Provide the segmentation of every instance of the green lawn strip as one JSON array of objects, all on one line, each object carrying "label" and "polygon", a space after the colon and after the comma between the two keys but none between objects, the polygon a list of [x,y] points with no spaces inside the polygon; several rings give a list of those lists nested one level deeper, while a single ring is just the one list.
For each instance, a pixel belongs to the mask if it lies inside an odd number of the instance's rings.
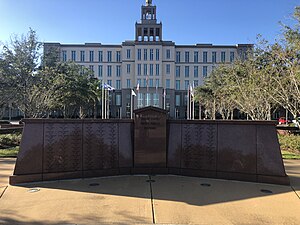
[{"label": "green lawn strip", "polygon": [[19,151],[19,146],[14,147],[5,149],[0,149],[0,156],[1,158],[16,157]]},{"label": "green lawn strip", "polygon": [[285,159],[300,159],[300,154],[294,153],[287,151],[282,150],[281,152],[282,154],[282,158]]}]

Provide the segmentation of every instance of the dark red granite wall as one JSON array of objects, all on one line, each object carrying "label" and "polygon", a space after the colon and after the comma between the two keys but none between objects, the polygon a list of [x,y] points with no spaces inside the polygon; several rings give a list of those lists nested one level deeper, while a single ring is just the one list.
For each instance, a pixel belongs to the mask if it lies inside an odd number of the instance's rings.
[{"label": "dark red granite wall", "polygon": [[[161,134],[167,137],[161,144],[165,152],[162,158],[162,162],[156,167],[157,157],[152,165],[150,156],[146,166],[140,165],[141,159],[139,154],[139,163],[135,164],[134,160],[135,151],[140,153],[136,146],[143,145],[143,135],[138,136],[139,145],[135,145],[138,130],[134,130],[135,124],[133,120],[78,120],[24,119],[25,125],[20,150],[18,155],[14,173],[10,178],[10,184],[15,184],[28,182],[52,180],[127,174],[170,174],[228,179],[279,184],[289,184],[289,180],[285,173],[274,122],[266,121],[211,121],[207,120],[193,121],[167,120],[166,125],[166,132],[161,132],[163,126],[159,125],[159,132],[155,133],[155,127],[151,127],[151,136],[159,140]],[[148,152],[151,142],[145,142],[149,146],[144,146]],[[156,142],[155,150],[159,149]],[[158,156],[163,154],[157,152]]]}]

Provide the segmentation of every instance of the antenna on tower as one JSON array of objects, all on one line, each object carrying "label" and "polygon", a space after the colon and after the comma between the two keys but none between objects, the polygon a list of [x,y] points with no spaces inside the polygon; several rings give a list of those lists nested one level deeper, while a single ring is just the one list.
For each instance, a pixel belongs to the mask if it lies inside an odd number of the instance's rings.
[{"label": "antenna on tower", "polygon": [[147,6],[151,6],[152,4],[152,0],[146,0],[146,4]]}]

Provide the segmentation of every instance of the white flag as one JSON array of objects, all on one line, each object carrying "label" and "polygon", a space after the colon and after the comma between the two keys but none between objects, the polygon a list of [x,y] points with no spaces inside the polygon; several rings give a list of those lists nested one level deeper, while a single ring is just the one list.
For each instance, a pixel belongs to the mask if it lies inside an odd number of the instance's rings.
[{"label": "white flag", "polygon": [[135,90],[132,90],[131,95],[133,96],[137,96],[135,92],[133,91]]},{"label": "white flag", "polygon": [[190,85],[190,92],[192,97],[194,97],[194,93],[192,85]]},{"label": "white flag", "polygon": [[139,84],[138,82],[136,89],[138,92],[139,90]]}]

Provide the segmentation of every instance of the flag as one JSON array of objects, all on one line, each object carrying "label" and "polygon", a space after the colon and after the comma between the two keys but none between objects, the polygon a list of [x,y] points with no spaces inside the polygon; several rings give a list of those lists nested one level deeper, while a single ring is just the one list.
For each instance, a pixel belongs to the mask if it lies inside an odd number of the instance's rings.
[{"label": "flag", "polygon": [[192,85],[190,85],[190,92],[192,97],[194,97],[194,93]]},{"label": "flag", "polygon": [[133,96],[137,96],[133,89],[132,90],[131,95]]},{"label": "flag", "polygon": [[140,86],[138,82],[136,89],[139,93],[139,90]]},{"label": "flag", "polygon": [[163,89],[163,96],[166,97],[166,89]]},{"label": "flag", "polygon": [[103,86],[103,88],[108,90],[111,91],[115,90],[116,89],[108,84],[104,83]]}]

